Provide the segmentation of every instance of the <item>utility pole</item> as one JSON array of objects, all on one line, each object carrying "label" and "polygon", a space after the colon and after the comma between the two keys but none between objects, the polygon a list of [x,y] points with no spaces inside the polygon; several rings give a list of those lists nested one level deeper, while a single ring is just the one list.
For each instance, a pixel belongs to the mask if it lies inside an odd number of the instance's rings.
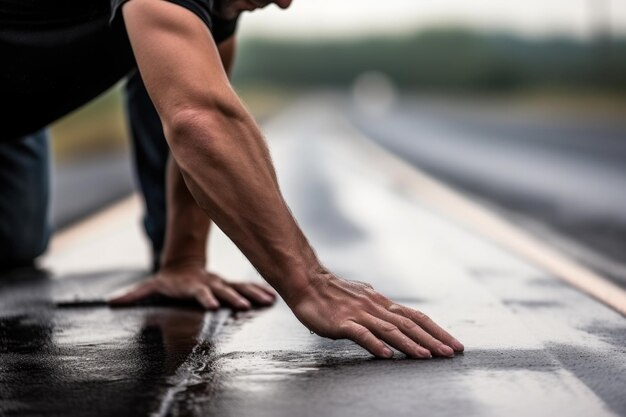
[{"label": "utility pole", "polygon": [[594,76],[599,83],[610,83],[613,78],[611,43],[612,39],[611,16],[611,0],[587,0],[587,13],[589,17],[589,22],[591,35],[592,53],[592,58],[595,62],[594,68],[596,68]]},{"label": "utility pole", "polygon": [[609,42],[612,36],[611,29],[611,0],[586,0],[592,37],[596,41]]}]

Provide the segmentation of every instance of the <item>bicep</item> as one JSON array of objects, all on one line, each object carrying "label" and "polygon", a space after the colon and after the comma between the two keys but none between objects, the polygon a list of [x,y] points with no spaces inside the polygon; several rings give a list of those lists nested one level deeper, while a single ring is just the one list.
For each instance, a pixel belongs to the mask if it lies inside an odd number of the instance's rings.
[{"label": "bicep", "polygon": [[217,48],[206,25],[192,12],[176,4],[160,0],[131,0],[124,5],[122,10],[127,31],[139,69],[149,94],[165,126],[180,111],[196,108],[210,108],[216,101],[233,94]]}]

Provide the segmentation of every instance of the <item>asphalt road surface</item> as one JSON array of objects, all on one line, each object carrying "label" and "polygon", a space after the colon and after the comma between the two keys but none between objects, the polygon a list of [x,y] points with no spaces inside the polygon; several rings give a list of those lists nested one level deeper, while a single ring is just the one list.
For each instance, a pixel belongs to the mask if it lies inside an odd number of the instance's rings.
[{"label": "asphalt road surface", "polygon": [[359,129],[385,147],[416,166],[477,197],[501,212],[518,224],[626,288],[626,153],[626,119],[593,117],[589,114],[576,114],[544,108],[533,108],[476,100],[455,101],[442,99],[421,99],[406,97],[384,113],[373,116],[354,109],[351,113],[352,120]]},{"label": "asphalt road surface", "polygon": [[[0,281],[0,415],[129,416],[412,416],[425,414],[433,416],[607,416],[626,415],[626,325],[621,315],[438,213],[427,202],[407,193],[401,181],[380,168],[377,153],[367,150],[341,115],[342,104],[323,97],[302,101],[266,126],[282,189],[295,215],[325,264],[338,275],[372,283],[378,290],[401,303],[423,310],[465,343],[466,353],[451,359],[410,360],[397,353],[394,360],[376,360],[351,342],[321,339],[299,324],[284,304],[257,311],[232,315],[226,310],[206,314],[189,306],[145,306],[111,310],[99,301],[112,290],[140,279],[150,261],[139,229],[140,205],[137,198],[125,202],[96,222],[62,236],[44,264],[50,273],[16,272]],[[213,269],[231,278],[260,279],[223,234],[213,231],[209,257]]]}]

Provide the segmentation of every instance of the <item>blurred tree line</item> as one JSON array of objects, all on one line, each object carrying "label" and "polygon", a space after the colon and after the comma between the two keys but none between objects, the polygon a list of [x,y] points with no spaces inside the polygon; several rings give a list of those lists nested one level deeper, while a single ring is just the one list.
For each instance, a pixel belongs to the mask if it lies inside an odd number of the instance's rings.
[{"label": "blurred tree line", "polygon": [[262,83],[286,87],[304,88],[324,86],[341,87],[349,86],[357,76],[366,71],[374,70],[387,74],[399,88],[426,91],[510,91],[541,88],[572,91],[579,90],[605,91],[622,95],[626,92],[626,39],[581,41],[567,38],[529,39],[503,34],[488,34],[454,29],[433,30],[400,37],[377,37],[347,40],[315,41],[253,39],[242,42],[235,75],[238,85],[258,84]]}]

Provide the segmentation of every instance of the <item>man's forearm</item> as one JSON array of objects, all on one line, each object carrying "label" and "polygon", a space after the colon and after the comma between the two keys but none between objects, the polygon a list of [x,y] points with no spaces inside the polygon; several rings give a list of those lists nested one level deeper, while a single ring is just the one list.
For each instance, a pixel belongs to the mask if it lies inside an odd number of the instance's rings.
[{"label": "man's forearm", "polygon": [[156,0],[135,0],[124,3],[123,12],[128,35],[146,87],[163,123],[164,131],[172,152],[196,201],[222,230],[238,247],[267,281],[288,299],[301,288],[308,286],[308,281],[321,267],[317,258],[291,214],[280,193],[268,151],[260,132],[233,90],[223,69],[216,48],[203,23],[195,14],[177,5]]},{"label": "man's forearm", "polygon": [[179,164],[189,188],[197,202],[213,220],[233,241],[265,279],[287,299],[300,288],[308,285],[310,278],[322,270],[320,262],[297,224],[281,195],[267,146],[252,118],[232,93],[231,99],[213,108],[186,114],[174,123],[165,126],[173,154]]},{"label": "man's forearm", "polygon": [[160,262],[161,267],[193,262],[199,264],[206,265],[206,245],[211,222],[204,211],[199,207],[189,191],[185,183],[179,168],[174,159],[170,158],[167,168],[166,190],[167,207],[165,244]]},{"label": "man's forearm", "polygon": [[[211,221],[203,210],[199,207],[189,191],[175,160],[170,158],[167,169],[167,190],[166,197],[167,211],[165,244],[161,260],[161,266],[192,262],[206,266],[206,247],[211,225]],[[218,52],[225,71],[230,78],[233,66],[237,39],[233,36],[218,45]]]}]

